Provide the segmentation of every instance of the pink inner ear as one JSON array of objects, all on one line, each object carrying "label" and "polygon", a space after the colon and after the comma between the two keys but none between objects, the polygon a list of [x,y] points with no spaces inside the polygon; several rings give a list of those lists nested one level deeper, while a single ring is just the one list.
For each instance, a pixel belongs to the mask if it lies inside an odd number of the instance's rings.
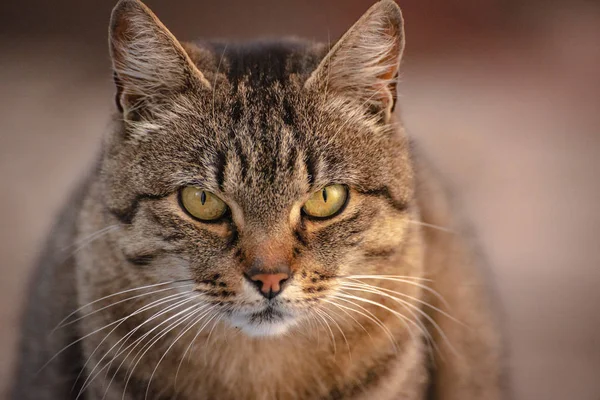
[{"label": "pink inner ear", "polygon": [[307,86],[316,87],[329,93],[333,93],[354,99],[370,112],[376,109],[385,112],[387,119],[395,106],[396,94],[396,81],[401,57],[404,45],[403,25],[401,11],[392,0],[378,2],[368,10],[351,29],[347,31],[329,52],[307,82]]},{"label": "pink inner ear", "polygon": [[[398,69],[396,65],[394,64],[387,68],[385,72],[378,76],[379,79],[384,82],[388,83],[392,80],[394,79]],[[395,62],[391,56],[386,59],[386,62],[391,62],[389,63]]]},{"label": "pink inner ear", "polygon": [[[389,66],[384,73],[379,76],[380,79],[387,81],[394,79],[398,69],[399,58],[399,48],[400,44],[398,39],[396,39],[394,45],[390,48],[388,53],[382,61],[384,64],[388,64]],[[397,32],[392,27],[386,28],[386,36],[398,38]]]},{"label": "pink inner ear", "polygon": [[[400,44],[399,40],[395,40],[394,46],[390,47],[388,52],[381,62],[385,65],[389,65],[384,72],[379,75],[377,81],[374,85],[377,95],[383,103],[392,107],[396,97],[396,80],[399,67],[399,50]],[[397,32],[392,27],[386,28],[386,35],[398,38]]]}]

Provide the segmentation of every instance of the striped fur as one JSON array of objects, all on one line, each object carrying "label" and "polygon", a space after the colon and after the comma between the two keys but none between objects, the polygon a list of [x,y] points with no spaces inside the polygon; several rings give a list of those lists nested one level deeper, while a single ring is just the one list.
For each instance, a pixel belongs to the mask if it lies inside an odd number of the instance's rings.
[{"label": "striped fur", "polygon": [[[121,0],[113,12],[110,41],[119,109],[113,133],[106,138],[99,166],[89,177],[59,226],[60,238],[49,244],[25,319],[21,363],[13,399],[289,399],[504,399],[500,336],[473,250],[463,235],[447,231],[459,225],[445,193],[405,133],[394,111],[398,70],[404,44],[403,22],[399,8],[390,0],[376,3],[332,48],[295,39],[241,44],[212,42],[180,43],[138,0]],[[177,190],[191,184],[213,192],[229,205],[230,212],[218,222],[205,223],[190,218],[180,207]],[[280,295],[268,301],[243,277],[257,260],[286,260],[292,275]],[[340,214],[324,221],[304,217],[300,208],[312,193],[334,183],[349,187],[349,198]],[[48,338],[47,331],[58,325],[58,332]],[[39,367],[57,353],[57,357],[38,372]],[[78,251],[62,254],[65,245]]]}]

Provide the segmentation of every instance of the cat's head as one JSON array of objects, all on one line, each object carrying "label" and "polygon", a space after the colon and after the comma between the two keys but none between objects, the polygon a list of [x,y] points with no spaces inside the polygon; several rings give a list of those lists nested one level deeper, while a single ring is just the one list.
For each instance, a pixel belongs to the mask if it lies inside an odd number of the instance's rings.
[{"label": "cat's head", "polygon": [[213,43],[181,44],[141,2],[134,0],[122,0],[115,9],[111,23],[110,46],[118,92],[119,127],[106,144],[102,173],[105,206],[122,224],[116,249],[130,269],[154,282],[192,279],[200,301],[211,303],[222,318],[251,335],[280,334],[337,295],[341,277],[381,273],[402,248],[407,229],[407,211],[413,196],[413,179],[407,144],[394,114],[398,68],[404,44],[402,18],[398,6],[390,0],[378,2],[332,47],[296,41],[267,42],[239,45]]}]

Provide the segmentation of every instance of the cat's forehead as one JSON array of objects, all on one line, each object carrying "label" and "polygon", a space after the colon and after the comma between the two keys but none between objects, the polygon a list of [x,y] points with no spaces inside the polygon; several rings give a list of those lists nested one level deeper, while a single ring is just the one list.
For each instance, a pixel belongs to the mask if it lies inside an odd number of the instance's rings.
[{"label": "cat's forehead", "polygon": [[153,179],[152,187],[163,181],[165,189],[157,188],[157,192],[169,191],[176,186],[197,183],[209,190],[228,194],[244,205],[256,210],[263,208],[264,213],[271,213],[296,201],[309,192],[334,183],[367,189],[382,186],[398,175],[393,171],[398,160],[397,143],[393,136],[374,128],[352,107],[344,109],[344,103],[328,97],[326,93],[307,90],[304,85],[322,57],[318,48],[303,42],[276,42],[240,46],[214,44],[186,49],[211,84],[210,89],[184,91],[164,99],[158,121],[153,122],[160,132],[148,132],[133,151],[132,158],[143,163],[139,170],[153,171],[146,180]]},{"label": "cat's forehead", "polygon": [[[187,48],[198,67],[212,84],[211,90],[200,93],[191,113],[195,113],[198,120],[191,119],[188,126],[177,125],[179,140],[188,141],[191,136],[203,144],[196,149],[206,154],[219,154],[227,162],[232,158],[242,180],[268,182],[271,186],[294,175],[298,166],[308,159],[313,160],[307,173],[316,174],[312,169],[327,164],[331,167],[341,163],[348,157],[342,157],[342,153],[351,153],[358,144],[362,152],[369,152],[360,136],[369,136],[371,132],[353,128],[352,122],[339,113],[328,113],[326,109],[327,100],[319,93],[306,91],[303,85],[321,60],[324,47],[296,40],[269,42],[254,42],[241,45],[218,43],[207,43]],[[375,140],[369,140],[374,147],[378,146]]]},{"label": "cat's forehead", "polygon": [[[241,141],[249,152],[270,157],[276,154],[276,148],[286,148],[300,145],[313,153],[330,149],[340,152],[359,144],[364,151],[368,151],[364,144],[377,146],[376,140],[366,142],[358,136],[372,136],[369,127],[363,126],[353,130],[353,123],[343,111],[330,107],[332,101],[326,92],[310,91],[303,86],[322,60],[327,49],[325,45],[294,39],[271,41],[257,41],[239,44],[231,43],[209,42],[193,45],[187,44],[186,48],[193,61],[211,84],[211,88],[200,93],[189,92],[191,96],[198,95],[195,109],[189,110],[203,120],[194,124],[193,131],[200,135],[215,136],[217,146],[228,145]],[[356,118],[355,109],[350,109],[350,113]]]},{"label": "cat's forehead", "polygon": [[288,85],[291,78],[300,77],[306,78],[317,66],[325,54],[326,48],[322,45],[302,40],[292,38],[281,40],[259,40],[241,43],[221,42],[203,42],[186,45],[186,49],[201,72],[206,75],[208,79],[213,78],[212,82],[216,82],[214,74],[224,75],[232,87],[236,88],[242,82],[249,88],[257,89],[269,87],[275,84]]},{"label": "cat's forehead", "polygon": [[[379,163],[391,153],[389,137],[371,129],[352,113],[355,118],[340,110],[332,110],[325,96],[304,90],[303,84],[312,70],[306,65],[303,71],[297,66],[279,74],[277,78],[269,72],[276,65],[268,65],[269,53],[263,50],[257,55],[247,50],[236,52],[237,72],[227,72],[228,81],[213,80],[212,92],[205,92],[195,101],[189,113],[192,117],[174,121],[157,150],[173,152],[176,159],[186,158],[188,165],[198,164],[202,166],[201,174],[220,186],[228,182],[234,183],[237,190],[255,198],[257,193],[271,193],[280,197],[295,197],[307,187],[301,183],[308,181],[315,188],[331,183],[360,184],[374,183],[386,177],[379,173]],[[274,62],[282,62],[297,53],[287,52]],[[223,56],[222,71],[230,71],[226,65],[232,61]]]}]

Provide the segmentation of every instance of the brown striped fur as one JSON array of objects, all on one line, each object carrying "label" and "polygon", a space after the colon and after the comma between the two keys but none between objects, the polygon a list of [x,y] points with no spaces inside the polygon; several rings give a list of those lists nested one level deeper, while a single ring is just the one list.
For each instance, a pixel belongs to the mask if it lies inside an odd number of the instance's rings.
[{"label": "brown striped fur", "polygon": [[[294,40],[242,44],[209,42],[181,44],[140,1],[121,0],[112,13],[110,47],[114,65],[118,108],[114,131],[105,141],[101,161],[64,214],[39,268],[25,320],[21,362],[13,399],[20,399],[151,399],[455,399],[505,399],[500,335],[477,259],[444,190],[405,133],[395,109],[397,73],[404,45],[403,22],[399,8],[390,0],[377,2],[333,47]],[[195,185],[215,193],[229,205],[230,212],[215,224],[193,220],[182,210],[177,193],[185,185]],[[332,183],[347,185],[350,195],[341,214],[326,220],[311,219],[300,210],[310,194]],[[260,261],[266,269],[281,262],[290,266],[291,276],[280,295],[268,301],[243,276]],[[144,310],[156,301],[180,294],[188,298],[177,306],[175,299]],[[51,336],[47,333],[76,308],[82,308]],[[75,343],[38,372],[46,361],[68,344]],[[356,286],[356,274],[376,289]],[[161,329],[176,321],[182,322],[160,337]],[[170,304],[174,308],[149,320]]]}]

